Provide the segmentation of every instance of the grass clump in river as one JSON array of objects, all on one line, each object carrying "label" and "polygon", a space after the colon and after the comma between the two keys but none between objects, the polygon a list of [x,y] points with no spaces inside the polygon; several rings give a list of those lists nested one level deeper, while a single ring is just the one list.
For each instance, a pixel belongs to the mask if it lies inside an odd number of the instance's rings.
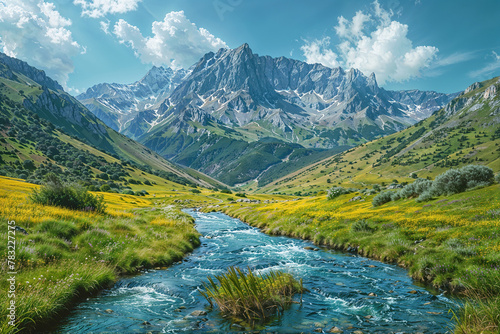
[{"label": "grass clump in river", "polygon": [[230,267],[227,273],[215,276],[214,278],[208,277],[209,283],[204,283],[204,290],[200,292],[207,300],[213,308],[215,303],[221,312],[232,316],[244,318],[251,321],[258,320],[262,320],[281,311],[292,303],[293,294],[305,292],[301,280],[296,280],[291,274],[280,271],[272,271],[267,274],[254,274],[249,268],[248,273],[244,273],[238,268]]}]

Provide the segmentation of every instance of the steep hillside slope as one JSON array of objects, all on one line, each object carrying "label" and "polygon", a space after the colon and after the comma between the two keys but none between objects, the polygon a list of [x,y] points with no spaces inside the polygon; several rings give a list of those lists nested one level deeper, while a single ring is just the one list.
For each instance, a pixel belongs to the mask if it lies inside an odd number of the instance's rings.
[{"label": "steep hillside slope", "polygon": [[335,185],[360,188],[377,184],[408,181],[415,177],[433,177],[447,169],[473,163],[487,165],[496,172],[500,171],[500,81],[498,77],[487,81],[473,84],[460,95],[430,117],[400,132],[367,143],[304,168],[257,190],[264,192],[297,193],[315,193]]},{"label": "steep hillside slope", "polygon": [[[79,145],[87,144],[86,150],[90,147],[123,162],[139,166],[143,169],[167,173],[173,177],[183,179],[186,183],[203,185],[209,187],[218,186],[217,182],[197,172],[190,170],[186,170],[171,163],[142,145],[111,129],[86,109],[82,104],[65,92],[59,84],[46,76],[44,72],[30,66],[24,62],[0,53],[0,108],[2,119],[2,135],[7,138],[3,143],[9,143],[9,155],[16,155],[18,159],[25,158],[20,147],[14,148],[24,138],[36,142],[44,132],[38,134],[38,139],[34,134],[41,129],[49,129],[58,133],[56,137],[65,134]],[[46,152],[38,152],[43,156],[48,156]],[[26,120],[20,120],[27,115],[31,115]],[[14,142],[8,141],[14,138]]]}]

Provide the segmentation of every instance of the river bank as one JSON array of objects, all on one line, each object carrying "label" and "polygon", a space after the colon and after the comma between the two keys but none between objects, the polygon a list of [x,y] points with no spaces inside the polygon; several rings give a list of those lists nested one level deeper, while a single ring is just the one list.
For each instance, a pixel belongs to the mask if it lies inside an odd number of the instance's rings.
[{"label": "river bank", "polygon": [[[195,219],[196,228],[201,234],[201,246],[195,249],[190,256],[164,270],[153,270],[139,276],[122,279],[105,292],[78,305],[55,333],[80,332],[139,332],[144,331],[174,333],[185,332],[224,332],[251,331],[289,333],[313,332],[320,329],[325,333],[336,327],[347,333],[429,332],[446,333],[450,318],[448,310],[457,308],[457,304],[445,296],[431,293],[422,287],[414,285],[404,269],[364,258],[324,249],[314,251],[312,242],[281,236],[275,237],[261,233],[258,229],[220,213],[204,213],[187,210]],[[304,285],[309,291],[302,295],[303,303],[292,304],[280,317],[274,317],[268,322],[253,327],[242,319],[223,317],[216,308],[212,309],[199,291],[207,277],[223,273],[231,266],[251,267],[252,271],[265,274],[270,270],[281,270],[303,279]],[[297,303],[301,296],[296,296]]]},{"label": "river bank", "polygon": [[[0,290],[14,292],[0,294],[1,333],[40,332],[52,326],[56,319],[87,297],[113,284],[118,278],[135,273],[146,268],[165,267],[179,260],[199,244],[199,235],[194,226],[192,217],[173,207],[151,208],[152,203],[132,196],[110,194],[106,196],[109,206],[106,215],[33,204],[25,200],[27,195],[36,185],[13,181],[3,183],[0,195],[0,216],[4,222],[13,221],[19,228],[13,236],[15,240],[15,256],[7,269],[7,261],[3,262],[0,277]],[[8,233],[1,233],[0,253],[7,254]],[[8,312],[13,299],[14,303],[15,326],[9,325]],[[6,281],[13,276],[14,282]],[[116,200],[120,205],[111,204]]]}]

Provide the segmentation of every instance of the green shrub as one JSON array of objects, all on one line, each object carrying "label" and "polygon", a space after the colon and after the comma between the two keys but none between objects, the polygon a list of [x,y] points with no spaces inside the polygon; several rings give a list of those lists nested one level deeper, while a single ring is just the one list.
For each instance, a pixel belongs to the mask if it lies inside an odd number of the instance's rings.
[{"label": "green shrub", "polygon": [[196,189],[189,190],[193,193],[201,193],[201,191],[197,189]]},{"label": "green shrub", "polygon": [[64,185],[57,176],[51,173],[47,175],[45,185],[39,189],[34,189],[29,198],[33,203],[45,205],[57,206],[75,210],[79,210],[94,211],[100,213],[104,213],[106,207],[102,196],[95,196],[90,193],[83,187],[76,185]]},{"label": "green shrub", "polygon": [[491,185],[494,181],[494,174],[492,169],[486,166],[478,165],[468,165],[461,168],[460,171],[464,177],[467,183],[467,188],[471,188],[476,186],[479,184],[486,184]]},{"label": "green shrub", "polygon": [[240,197],[246,198],[246,194],[244,193],[236,193],[235,196]]},{"label": "green shrub", "polygon": [[401,199],[402,195],[401,197],[401,191],[396,191],[391,194],[391,201],[396,201],[400,199]]},{"label": "green shrub", "polygon": [[500,183],[500,173],[497,173],[495,177],[495,181],[498,183]]},{"label": "green shrub", "polygon": [[333,187],[327,190],[327,199],[330,200],[342,195],[347,194],[358,191],[357,189],[349,188],[337,187]]},{"label": "green shrub", "polygon": [[351,229],[354,232],[371,232],[375,231],[375,228],[371,227],[369,223],[366,220],[362,219],[364,220],[359,220],[352,224]]},{"label": "green shrub", "polygon": [[433,182],[429,180],[420,178],[418,179],[417,179],[412,183],[405,186],[399,191],[400,196],[403,198],[411,198],[416,197],[429,190],[432,186]]},{"label": "green shrub", "polygon": [[469,181],[471,182],[468,182],[467,187],[468,190],[471,190],[483,188],[488,186],[492,184],[489,182]]},{"label": "green shrub", "polygon": [[433,199],[434,198],[433,194],[430,190],[422,193],[416,200],[418,202],[425,202]]},{"label": "green shrub", "polygon": [[124,194],[131,195],[135,195],[134,191],[133,191],[129,189],[122,192]]},{"label": "green shrub", "polygon": [[388,191],[384,191],[375,196],[372,201],[372,205],[375,207],[379,206],[391,201],[392,199],[392,193],[394,192]]},{"label": "green shrub", "polygon": [[477,186],[479,184],[491,184],[494,179],[494,175],[492,169],[486,166],[476,165],[470,165],[457,169],[451,169],[437,176],[430,191],[436,195],[448,195],[463,192],[469,188]]},{"label": "green shrub", "polygon": [[100,187],[100,191],[104,192],[108,192],[112,189],[111,188],[109,184],[104,184]]},{"label": "green shrub", "polygon": [[449,195],[465,191],[467,186],[467,182],[462,174],[459,170],[455,169],[451,169],[437,176],[435,180],[431,191],[437,195]]},{"label": "green shrub", "polygon": [[219,191],[222,193],[227,194],[232,194],[232,192],[228,189],[223,189]]}]

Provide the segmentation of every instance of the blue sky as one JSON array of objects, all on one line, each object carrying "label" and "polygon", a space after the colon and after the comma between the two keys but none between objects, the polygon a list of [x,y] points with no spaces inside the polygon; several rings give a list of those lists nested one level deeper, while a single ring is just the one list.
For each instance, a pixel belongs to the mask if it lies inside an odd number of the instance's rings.
[{"label": "blue sky", "polygon": [[131,83],[141,78],[152,65],[188,67],[206,52],[223,47],[235,48],[247,42],[254,52],[262,55],[285,56],[313,63],[318,62],[328,66],[356,67],[366,74],[375,73],[380,85],[389,89],[418,89],[451,92],[462,90],[472,83],[500,75],[500,20],[500,0],[457,1],[415,0],[408,1],[388,0],[369,1],[355,0],[264,1],[260,0],[50,0],[0,0],[0,50],[45,70],[65,86],[73,95],[101,82]]}]

